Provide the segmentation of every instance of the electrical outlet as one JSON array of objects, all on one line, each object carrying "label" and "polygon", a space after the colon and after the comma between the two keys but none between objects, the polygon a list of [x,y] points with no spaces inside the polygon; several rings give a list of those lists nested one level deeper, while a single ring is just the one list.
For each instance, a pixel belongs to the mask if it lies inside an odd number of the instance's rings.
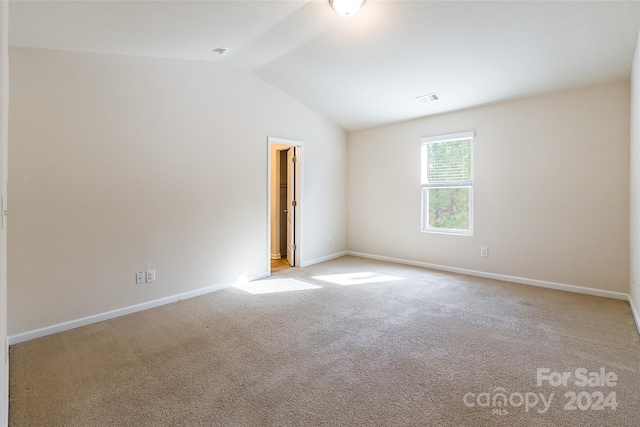
[{"label": "electrical outlet", "polygon": [[486,257],[488,257],[488,248],[486,247],[481,247],[481,256]]},{"label": "electrical outlet", "polygon": [[146,273],[146,282],[153,282],[156,280],[155,269],[151,269],[153,270],[147,270]]},{"label": "electrical outlet", "polygon": [[144,284],[145,282],[145,272],[141,271],[136,273],[136,284]]}]

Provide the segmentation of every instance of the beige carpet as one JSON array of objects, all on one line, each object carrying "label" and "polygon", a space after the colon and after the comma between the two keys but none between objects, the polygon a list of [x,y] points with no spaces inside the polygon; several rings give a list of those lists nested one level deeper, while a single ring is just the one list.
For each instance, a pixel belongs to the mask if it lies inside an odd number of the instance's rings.
[{"label": "beige carpet", "polygon": [[[10,426],[351,426],[640,426],[640,340],[627,302],[456,275],[350,257],[345,257],[319,265],[283,271],[264,281],[251,283],[245,290],[234,288],[13,346],[10,355]],[[601,367],[617,376],[616,386],[577,387],[575,369],[599,371]],[[536,368],[573,373],[566,386],[536,385]],[[505,389],[508,406],[493,406],[493,395]],[[575,410],[564,410],[572,391],[580,398]],[[267,289],[282,290],[291,286],[309,289],[256,294]],[[598,396],[606,397],[615,391],[617,407]],[[545,413],[540,393],[547,401],[551,393],[555,394]],[[315,277],[333,275],[333,283]]]}]

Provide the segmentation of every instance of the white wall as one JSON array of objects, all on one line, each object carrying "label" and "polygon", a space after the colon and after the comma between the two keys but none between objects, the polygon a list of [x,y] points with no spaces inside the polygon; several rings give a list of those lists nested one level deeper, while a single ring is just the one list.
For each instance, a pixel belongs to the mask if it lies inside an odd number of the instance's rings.
[{"label": "white wall", "polygon": [[631,298],[632,307],[634,307],[637,325],[640,331],[640,319],[638,310],[640,310],[640,35],[633,62],[631,81],[631,121],[630,125],[631,133],[631,142],[630,165],[631,172],[630,183],[630,251],[631,273],[629,291]]},{"label": "white wall", "polygon": [[[351,133],[348,137],[348,246],[351,251],[478,271],[623,293],[627,294],[629,275],[629,167],[629,82],[616,83],[483,107]],[[420,232],[420,138],[472,130],[476,132],[475,146],[474,233],[473,237],[424,233]],[[489,258],[480,257],[480,246],[489,247]]]},{"label": "white wall", "polygon": [[[11,50],[10,113],[12,225],[9,235],[9,335],[14,335],[68,321],[222,283],[235,282],[241,275],[256,276],[268,272],[267,224],[268,158],[267,135],[302,141],[305,149],[303,231],[303,262],[346,250],[346,134],[341,129],[256,77],[211,63],[17,48]],[[156,268],[157,280],[154,284],[135,285],[135,271]],[[328,234],[335,238],[332,247],[326,244]]]}]

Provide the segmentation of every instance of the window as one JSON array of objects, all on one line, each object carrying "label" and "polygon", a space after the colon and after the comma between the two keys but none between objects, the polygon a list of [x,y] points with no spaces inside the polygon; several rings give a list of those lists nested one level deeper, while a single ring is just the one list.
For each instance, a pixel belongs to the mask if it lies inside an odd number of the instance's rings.
[{"label": "window", "polygon": [[422,231],[461,234],[471,235],[473,222],[473,144],[474,132],[463,133],[426,138],[422,138],[421,157],[422,215]]}]

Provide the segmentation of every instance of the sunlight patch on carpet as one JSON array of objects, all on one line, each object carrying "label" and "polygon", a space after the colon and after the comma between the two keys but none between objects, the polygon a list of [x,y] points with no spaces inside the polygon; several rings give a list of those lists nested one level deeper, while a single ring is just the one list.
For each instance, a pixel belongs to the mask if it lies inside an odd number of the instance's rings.
[{"label": "sunlight patch on carpet", "polygon": [[350,273],[331,275],[315,276],[312,278],[344,286],[363,284],[386,282],[391,281],[404,280],[404,278],[390,275],[384,275],[372,272],[361,272],[357,273]]},{"label": "sunlight patch on carpet", "polygon": [[237,283],[234,287],[253,294],[264,294],[282,292],[305,290],[315,289],[319,289],[322,287],[301,281],[289,278],[284,279],[278,279],[254,281],[254,282]]}]

